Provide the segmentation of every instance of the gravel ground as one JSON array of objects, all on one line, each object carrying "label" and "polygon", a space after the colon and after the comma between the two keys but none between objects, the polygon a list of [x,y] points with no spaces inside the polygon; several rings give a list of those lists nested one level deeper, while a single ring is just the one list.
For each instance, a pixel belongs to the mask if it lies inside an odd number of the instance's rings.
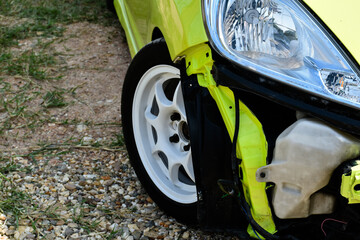
[{"label": "gravel ground", "polygon": [[[7,86],[6,91],[1,93],[4,101],[25,84],[31,84],[33,93],[39,93],[25,103],[31,114],[36,124],[29,124],[26,115],[14,118],[0,108],[0,123],[4,124],[7,119],[11,120],[10,126],[0,133],[0,211],[0,239],[142,239],[237,239],[237,237],[205,233],[200,230],[189,228],[163,213],[149,197],[143,189],[130,165],[122,139],[120,104],[121,86],[130,58],[126,44],[118,23],[111,26],[85,22],[61,26],[66,29],[62,36],[42,38],[40,32],[34,37],[21,40],[13,52],[21,53],[30,50],[35,51],[40,38],[44,42],[49,42],[51,47],[48,53],[55,55],[57,64],[45,68],[46,72],[56,76],[61,76],[61,80],[36,81],[25,76],[1,74],[0,86]],[[61,107],[44,108],[45,101],[43,96],[54,89],[61,92],[65,105]],[[14,20],[0,15],[2,23],[14,24]]]},{"label": "gravel ground", "polygon": [[[29,209],[29,215],[20,219],[18,228],[6,220],[12,218],[11,214],[3,215],[0,218],[2,226],[1,232],[4,236],[0,239],[123,239],[136,239],[237,239],[220,235],[205,234],[199,230],[189,229],[172,218],[164,214],[147,195],[142,188],[129,163],[126,152],[111,152],[100,150],[76,150],[58,157],[50,157],[42,156],[36,157],[36,162],[20,157],[13,159],[17,163],[32,169],[31,173],[15,172],[5,175],[19,186],[18,190],[30,194],[32,202],[37,204],[36,209]],[[36,228],[31,227],[35,221]]]}]

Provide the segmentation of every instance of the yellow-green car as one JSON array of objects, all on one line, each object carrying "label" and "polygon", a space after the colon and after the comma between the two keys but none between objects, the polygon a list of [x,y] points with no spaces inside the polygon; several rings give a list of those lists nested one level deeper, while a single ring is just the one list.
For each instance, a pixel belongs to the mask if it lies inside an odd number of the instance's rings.
[{"label": "yellow-green car", "polygon": [[184,222],[197,225],[206,230],[228,231],[245,238],[270,239],[360,239],[360,95],[360,1],[353,0],[114,0],[113,4],[126,35],[132,58],[125,80],[122,95],[122,118],[125,140],[131,162],[139,179],[153,200],[167,213]]}]

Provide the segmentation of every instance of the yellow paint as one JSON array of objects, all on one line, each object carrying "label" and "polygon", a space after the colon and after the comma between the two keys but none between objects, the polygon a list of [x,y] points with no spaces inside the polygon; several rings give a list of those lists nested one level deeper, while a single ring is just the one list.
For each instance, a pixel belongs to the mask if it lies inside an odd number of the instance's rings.
[{"label": "yellow paint", "polygon": [[331,30],[343,44],[356,60],[360,65],[360,1],[358,0],[303,0],[322,20]]},{"label": "yellow paint", "polygon": [[123,28],[124,28],[131,56],[133,57],[139,50],[140,46],[144,45],[141,41],[141,39],[135,28],[134,30],[133,28],[134,24],[132,18],[128,15],[127,8],[124,1],[115,0],[114,3],[115,8],[118,16]]},{"label": "yellow paint", "polygon": [[[349,204],[359,204],[360,202],[360,190],[354,190],[359,188],[355,187],[360,185],[360,165],[357,165],[351,168],[351,174],[343,174],[342,177],[341,189],[340,191],[341,195],[349,200]],[[360,164],[360,161],[357,161],[357,164]]]},{"label": "yellow paint", "polygon": [[[254,218],[258,224],[271,233],[276,233],[276,228],[272,218],[272,214],[270,209],[266,192],[266,184],[256,181],[256,171],[261,167],[266,165],[267,149],[267,144],[261,124],[252,112],[240,101],[239,103],[240,113],[240,119],[239,132],[236,149],[237,149],[237,157],[242,160],[240,167],[243,177],[242,181],[245,197],[250,206]],[[206,44],[202,44],[186,51],[186,63],[188,75],[197,74],[200,86],[206,87],[216,102],[226,126],[231,139],[233,138],[235,129],[235,118],[236,118],[234,94],[229,88],[216,85],[211,72],[213,62],[210,47]],[[250,236],[255,237],[255,235],[251,228],[248,229]]]},{"label": "yellow paint", "polygon": [[152,34],[155,28],[160,29],[167,43],[171,57],[174,59],[182,52],[191,47],[208,41],[203,22],[201,6],[201,1],[165,0],[159,0],[155,1],[147,0],[114,0],[115,7],[121,23],[125,31],[127,37],[128,43],[132,57],[146,44],[152,40]]}]

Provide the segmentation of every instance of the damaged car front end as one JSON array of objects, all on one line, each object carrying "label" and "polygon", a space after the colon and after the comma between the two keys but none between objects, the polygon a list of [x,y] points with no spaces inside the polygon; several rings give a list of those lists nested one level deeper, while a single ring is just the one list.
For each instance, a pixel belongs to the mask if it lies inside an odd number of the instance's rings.
[{"label": "damaged car front end", "polygon": [[125,31],[133,59],[125,79],[122,98],[122,115],[125,139],[131,161],[140,180],[150,195],[161,208],[181,221],[198,224],[205,230],[227,230],[245,237],[265,239],[357,239],[359,234],[360,212],[360,75],[359,63],[360,55],[355,33],[347,31],[342,25],[360,23],[359,17],[351,13],[360,4],[354,1],[346,0],[341,5],[335,1],[228,0],[178,1],[132,1],[114,0],[115,7]]}]

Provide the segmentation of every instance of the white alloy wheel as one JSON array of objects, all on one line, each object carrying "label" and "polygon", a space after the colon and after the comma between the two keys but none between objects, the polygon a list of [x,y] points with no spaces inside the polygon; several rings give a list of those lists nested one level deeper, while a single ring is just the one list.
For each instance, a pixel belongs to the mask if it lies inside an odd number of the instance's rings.
[{"label": "white alloy wheel", "polygon": [[191,152],[189,132],[181,86],[179,69],[169,65],[158,65],[151,68],[143,75],[138,84],[135,93],[132,108],[132,121],[135,141],[139,155],[146,171],[150,178],[160,191],[169,198],[176,202],[183,204],[189,204],[197,201],[195,179]]}]

